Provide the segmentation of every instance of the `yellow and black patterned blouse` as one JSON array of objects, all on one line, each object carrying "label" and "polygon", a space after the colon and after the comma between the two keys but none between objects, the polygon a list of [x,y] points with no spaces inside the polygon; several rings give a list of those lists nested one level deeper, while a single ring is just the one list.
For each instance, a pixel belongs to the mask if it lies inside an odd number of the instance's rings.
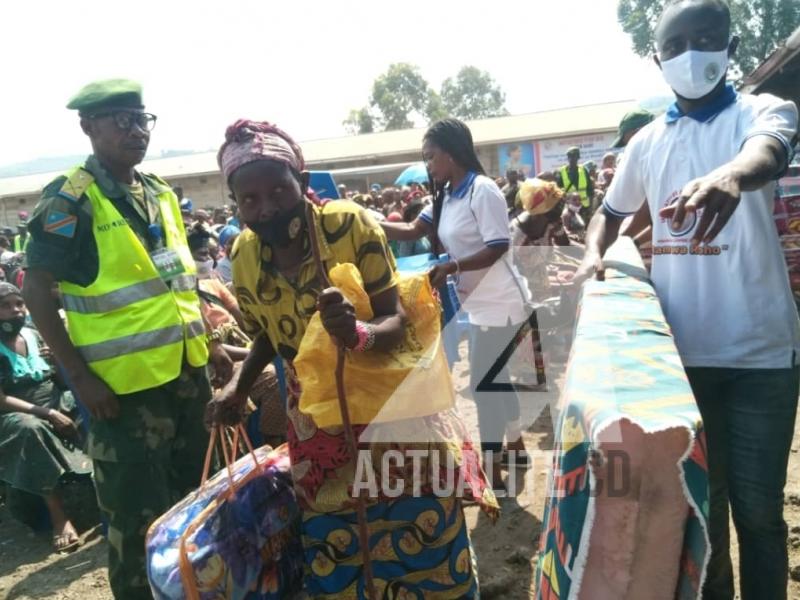
[{"label": "yellow and black patterned blouse", "polygon": [[[239,237],[232,252],[232,265],[235,293],[245,320],[245,330],[253,336],[264,331],[279,355],[288,360],[294,359],[310,318],[316,310],[316,301],[322,287],[313,258],[307,233],[304,240],[305,256],[296,280],[290,281],[277,271],[272,263],[272,250],[250,230],[246,230]],[[315,207],[314,212],[321,257],[328,270],[339,263],[352,263],[359,269],[368,295],[373,296],[397,285],[396,265],[382,228],[360,207],[351,201],[332,201],[321,207]]]}]

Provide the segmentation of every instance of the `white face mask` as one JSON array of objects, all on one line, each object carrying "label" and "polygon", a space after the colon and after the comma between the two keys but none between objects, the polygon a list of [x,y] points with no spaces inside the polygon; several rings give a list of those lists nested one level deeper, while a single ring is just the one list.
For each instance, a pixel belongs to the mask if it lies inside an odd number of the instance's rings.
[{"label": "white face mask", "polygon": [[195,261],[197,273],[197,278],[203,279],[211,277],[214,266],[214,262],[213,259],[209,259],[209,260],[201,262]]},{"label": "white face mask", "polygon": [[716,52],[707,52],[690,50],[672,59],[661,62],[662,73],[665,80],[675,93],[684,98],[693,100],[701,98],[711,92],[717,85],[725,74],[728,66],[728,48],[724,50]]}]

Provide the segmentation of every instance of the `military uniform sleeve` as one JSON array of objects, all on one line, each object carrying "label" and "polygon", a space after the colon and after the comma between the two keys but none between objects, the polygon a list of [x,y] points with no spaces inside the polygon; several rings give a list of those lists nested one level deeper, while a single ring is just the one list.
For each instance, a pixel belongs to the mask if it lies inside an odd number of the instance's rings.
[{"label": "military uniform sleeve", "polygon": [[384,231],[366,211],[362,209],[354,221],[351,231],[353,245],[355,249],[356,263],[364,281],[366,293],[370,296],[374,296],[397,285],[398,275],[394,255],[390,250]]},{"label": "military uniform sleeve", "polygon": [[67,177],[59,177],[45,188],[28,225],[31,240],[26,249],[26,268],[43,270],[52,274],[56,279],[69,281],[82,285],[88,285],[96,276],[97,269],[95,249],[95,265],[87,264],[91,259],[91,251],[86,249],[87,243],[95,243],[91,234],[91,215],[81,208],[84,198],[68,198],[60,193]]}]

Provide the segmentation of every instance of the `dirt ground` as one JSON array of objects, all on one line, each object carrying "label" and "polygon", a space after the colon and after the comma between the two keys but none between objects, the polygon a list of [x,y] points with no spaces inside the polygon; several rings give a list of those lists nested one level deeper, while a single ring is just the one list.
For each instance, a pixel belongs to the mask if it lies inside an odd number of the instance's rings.
[{"label": "dirt ground", "polygon": [[[495,526],[474,507],[468,507],[466,511],[478,560],[483,599],[521,600],[533,597],[537,542],[541,526],[547,475],[553,439],[549,410],[535,420],[542,404],[540,400],[536,405],[523,408],[523,416],[534,424],[523,434],[526,446],[533,456],[533,465],[528,473],[519,469],[515,474],[519,493],[517,497],[502,500],[503,515]],[[100,600],[111,598],[106,575],[106,545],[97,521],[96,508],[87,501],[84,489],[78,506],[71,507],[79,514],[79,528],[83,534],[84,543],[79,550],[67,555],[51,553],[49,538],[36,534],[10,517],[7,507],[0,505],[0,600]],[[790,566],[800,568],[800,428],[798,426],[790,459],[789,474],[786,496],[786,518],[790,528]],[[459,409],[473,430],[477,419],[473,401],[460,396]],[[454,379],[457,390],[462,394],[466,387],[466,361],[462,360],[454,368]],[[788,598],[800,600],[800,583],[791,581]],[[551,385],[549,393],[541,395],[545,402],[558,396],[558,385]]]}]

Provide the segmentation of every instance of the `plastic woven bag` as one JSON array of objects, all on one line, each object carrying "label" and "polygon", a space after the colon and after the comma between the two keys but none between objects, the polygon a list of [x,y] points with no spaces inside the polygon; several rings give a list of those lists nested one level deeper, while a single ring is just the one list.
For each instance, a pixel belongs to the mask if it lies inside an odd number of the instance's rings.
[{"label": "plastic woven bag", "polygon": [[[440,306],[431,289],[427,274],[400,276],[398,292],[407,316],[405,338],[399,346],[388,352],[350,352],[345,364],[344,382],[350,417],[353,424],[368,424],[374,422],[387,422],[432,415],[451,408],[456,400],[441,339]],[[311,318],[293,364],[303,387],[299,403],[300,410],[312,416],[319,428],[342,425],[334,374],[337,358],[337,350],[318,313]],[[373,318],[369,297],[364,290],[362,277],[353,264],[345,263],[334,266],[329,273],[331,281],[355,307],[357,319],[366,321]]]},{"label": "plastic woven bag", "polygon": [[[303,552],[300,537],[300,511],[292,487],[288,451],[285,445],[273,450],[267,446],[254,450],[233,463],[239,435],[246,439],[246,434],[240,426],[228,436],[221,430],[212,432],[204,477],[199,489],[186,497],[152,524],[146,538],[147,571],[152,592],[156,599],[185,600],[274,600],[293,597],[302,588]],[[222,443],[227,467],[205,481],[216,434]]]}]

